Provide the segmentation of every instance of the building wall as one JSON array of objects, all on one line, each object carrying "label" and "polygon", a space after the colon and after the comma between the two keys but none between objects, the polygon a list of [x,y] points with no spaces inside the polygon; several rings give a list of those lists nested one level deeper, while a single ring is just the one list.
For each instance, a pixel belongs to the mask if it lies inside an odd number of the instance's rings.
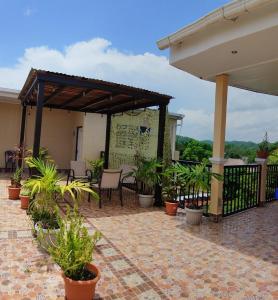
[{"label": "building wall", "polygon": [[[87,114],[76,112],[70,112],[62,110],[51,110],[44,108],[43,112],[41,142],[41,146],[48,149],[50,154],[57,164],[59,169],[69,168],[71,160],[75,160],[76,134],[76,129],[79,125],[83,127],[83,149],[82,160],[96,159],[100,157],[100,152],[105,150],[106,120],[106,116],[98,114]],[[4,153],[7,150],[12,150],[19,145],[19,141],[21,117],[21,107],[18,101],[11,103],[0,103],[0,118],[1,122],[0,131],[0,168],[5,166]],[[36,108],[27,107],[25,141],[26,149],[32,149],[33,145],[34,129]],[[170,119],[170,131],[172,150],[175,143],[175,136],[176,120]]]},{"label": "building wall", "polygon": [[19,132],[21,117],[20,119],[21,114],[21,110],[19,105],[6,103],[0,103],[0,119],[1,123],[0,130],[0,167],[4,167],[5,163],[4,152],[7,150],[13,150],[19,143]]},{"label": "building wall", "polygon": [[100,151],[104,151],[105,147],[106,127],[106,115],[97,114],[93,113],[88,113],[84,116],[83,135],[83,156],[82,156],[85,161],[92,160],[100,158]]},{"label": "building wall", "polygon": [[[49,151],[49,153],[54,160],[57,164],[58,168],[63,168],[61,169],[69,168],[70,164],[70,161],[74,159],[75,147],[75,130],[76,126],[82,126],[82,118],[78,112],[70,112],[62,110],[50,110],[46,108],[43,111],[42,125],[41,138],[41,147],[46,147]],[[26,127],[25,144],[27,149],[32,149],[33,145],[34,131],[35,117],[36,109],[28,107],[27,111],[26,122]]]}]

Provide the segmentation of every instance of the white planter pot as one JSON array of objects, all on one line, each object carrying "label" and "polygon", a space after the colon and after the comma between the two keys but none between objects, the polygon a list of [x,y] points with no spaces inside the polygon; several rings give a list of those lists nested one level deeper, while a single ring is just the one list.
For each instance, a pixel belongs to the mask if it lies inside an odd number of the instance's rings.
[{"label": "white planter pot", "polygon": [[186,216],[186,222],[191,225],[198,225],[202,222],[203,210],[204,209],[194,209],[186,208],[185,206]]},{"label": "white planter pot", "polygon": [[[48,249],[48,247],[54,243],[55,243],[56,239],[56,233],[61,229],[43,229],[42,227],[42,230],[44,234],[44,239],[42,240],[38,240],[41,247],[46,250]],[[35,226],[36,235],[38,238],[40,229],[38,223],[36,223]]]},{"label": "white planter pot", "polygon": [[153,206],[154,202],[154,196],[152,195],[147,195],[139,194],[139,203],[140,207],[145,208],[147,208]]}]

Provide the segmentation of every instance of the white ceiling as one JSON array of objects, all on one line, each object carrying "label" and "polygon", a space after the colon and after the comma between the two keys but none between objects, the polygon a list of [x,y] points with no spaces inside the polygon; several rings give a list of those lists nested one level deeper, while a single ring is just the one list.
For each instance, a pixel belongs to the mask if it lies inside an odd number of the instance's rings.
[{"label": "white ceiling", "polygon": [[[230,75],[229,85],[267,94],[278,95],[278,0],[276,3],[240,17],[235,21],[223,20],[215,23],[201,31],[185,38],[184,40],[176,44],[170,46],[170,64],[205,80],[214,81],[216,75],[225,73]],[[236,54],[231,53],[236,50]]]}]

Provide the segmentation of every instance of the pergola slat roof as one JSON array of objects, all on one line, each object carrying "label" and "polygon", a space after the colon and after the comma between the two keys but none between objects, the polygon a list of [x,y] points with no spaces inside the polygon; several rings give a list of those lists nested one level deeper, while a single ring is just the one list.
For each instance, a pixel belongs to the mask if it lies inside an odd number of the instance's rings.
[{"label": "pergola slat roof", "polygon": [[41,70],[31,69],[26,81],[18,97],[24,105],[37,105],[37,84],[40,80],[44,82],[44,102],[42,106],[57,109],[63,109],[73,111],[77,111],[93,113],[110,114],[146,107],[163,105],[167,105],[172,97],[171,96],[150,91],[125,85],[99,80],[53,72]]}]

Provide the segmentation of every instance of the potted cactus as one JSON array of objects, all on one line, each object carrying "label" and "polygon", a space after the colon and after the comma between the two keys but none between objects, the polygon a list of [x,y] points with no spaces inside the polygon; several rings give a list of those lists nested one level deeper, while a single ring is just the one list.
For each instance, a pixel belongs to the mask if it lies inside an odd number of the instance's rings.
[{"label": "potted cactus", "polygon": [[22,168],[17,168],[13,174],[11,178],[11,184],[8,188],[9,199],[14,200],[18,200],[21,188],[21,184]]}]

